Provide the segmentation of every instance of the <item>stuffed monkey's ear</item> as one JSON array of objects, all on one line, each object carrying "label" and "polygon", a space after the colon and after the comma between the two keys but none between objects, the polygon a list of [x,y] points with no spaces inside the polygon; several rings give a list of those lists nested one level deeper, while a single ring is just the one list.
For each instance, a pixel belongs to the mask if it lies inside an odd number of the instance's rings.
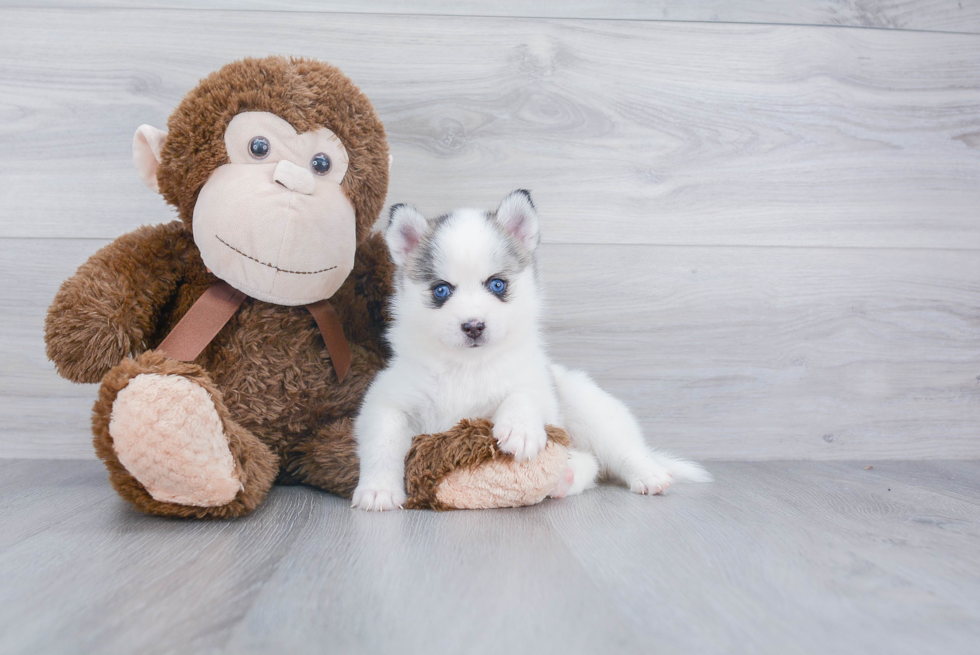
[{"label": "stuffed monkey's ear", "polygon": [[396,265],[402,266],[421,241],[428,229],[428,221],[415,207],[404,204],[398,204],[391,207],[388,226],[385,233],[385,238],[393,260]]},{"label": "stuffed monkey's ear", "polygon": [[534,251],[539,242],[539,222],[537,213],[529,192],[523,189],[519,189],[508,195],[501,203],[496,212],[496,219],[506,232],[522,244],[530,251]]},{"label": "stuffed monkey's ear", "polygon": [[136,132],[133,143],[133,151],[134,163],[138,174],[146,186],[159,193],[156,173],[160,162],[163,145],[168,133],[149,125],[141,125]]}]

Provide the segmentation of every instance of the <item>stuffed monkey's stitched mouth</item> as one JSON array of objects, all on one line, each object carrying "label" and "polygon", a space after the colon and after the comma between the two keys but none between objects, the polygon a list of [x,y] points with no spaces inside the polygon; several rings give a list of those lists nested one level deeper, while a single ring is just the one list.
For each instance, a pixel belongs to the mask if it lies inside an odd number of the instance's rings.
[{"label": "stuffed monkey's stitched mouth", "polygon": [[219,236],[215,235],[215,238],[220,242],[237,253],[255,262],[267,267],[272,268],[278,272],[293,274],[307,275],[323,273],[338,268],[334,266],[315,271],[295,271],[283,269],[271,264],[259,260],[245,253],[224,241]]}]

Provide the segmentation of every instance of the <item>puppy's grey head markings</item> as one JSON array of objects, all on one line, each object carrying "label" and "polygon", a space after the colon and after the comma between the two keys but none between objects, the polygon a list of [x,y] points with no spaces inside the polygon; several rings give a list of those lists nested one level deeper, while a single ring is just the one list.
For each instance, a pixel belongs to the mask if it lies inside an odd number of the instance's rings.
[{"label": "puppy's grey head markings", "polygon": [[[427,220],[417,208],[401,203],[391,208],[385,237],[397,268],[399,305],[403,307],[408,300],[449,315],[444,319],[418,317],[419,322],[430,321],[430,327],[441,333],[447,327],[436,323],[454,323],[455,336],[442,340],[467,347],[478,347],[492,343],[521,321],[521,311],[506,312],[501,307],[523,297],[525,306],[537,296],[534,253],[539,241],[537,211],[527,190],[518,190],[506,196],[495,211],[461,209]],[[537,314],[532,308],[524,312],[533,323]]]},{"label": "puppy's grey head markings", "polygon": [[479,211],[488,226],[494,231],[496,238],[494,257],[501,267],[501,272],[518,273],[535,264],[534,256],[539,240],[537,211],[528,190],[518,189],[507,196],[495,211],[457,210],[428,220],[416,207],[405,204],[396,204],[390,208],[386,239],[400,273],[419,283],[437,282],[439,264],[451,257],[440,237],[474,212]]}]

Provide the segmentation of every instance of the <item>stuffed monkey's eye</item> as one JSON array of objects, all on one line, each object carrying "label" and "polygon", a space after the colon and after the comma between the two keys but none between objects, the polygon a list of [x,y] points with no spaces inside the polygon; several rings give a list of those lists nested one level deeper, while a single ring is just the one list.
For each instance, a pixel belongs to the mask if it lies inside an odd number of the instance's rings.
[{"label": "stuffed monkey's eye", "polygon": [[432,293],[435,298],[440,300],[444,300],[450,296],[452,292],[452,288],[447,284],[440,284],[432,289]]},{"label": "stuffed monkey's eye", "polygon": [[317,153],[311,160],[310,165],[312,170],[318,175],[326,175],[330,169],[331,163],[329,157],[323,153]]},{"label": "stuffed monkey's eye", "polygon": [[507,285],[506,281],[499,278],[492,278],[487,284],[487,288],[493,293],[498,296],[504,293],[506,289]]},{"label": "stuffed monkey's eye", "polygon": [[258,136],[252,139],[249,144],[249,152],[252,157],[256,159],[263,159],[268,156],[271,149],[271,145],[266,137]]}]

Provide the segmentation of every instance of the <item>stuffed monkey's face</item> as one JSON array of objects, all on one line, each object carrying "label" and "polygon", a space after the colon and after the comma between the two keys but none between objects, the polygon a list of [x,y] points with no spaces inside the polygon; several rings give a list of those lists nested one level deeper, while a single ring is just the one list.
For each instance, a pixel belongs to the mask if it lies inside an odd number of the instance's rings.
[{"label": "stuffed monkey's face", "polygon": [[299,135],[284,119],[268,112],[244,112],[231,119],[224,136],[229,162],[217,168],[200,191],[193,213],[193,235],[206,266],[217,276],[253,298],[281,305],[303,305],[331,297],[345,280],[353,267],[356,244],[355,210],[340,186],[348,167],[348,153],[338,137],[326,127]]}]

